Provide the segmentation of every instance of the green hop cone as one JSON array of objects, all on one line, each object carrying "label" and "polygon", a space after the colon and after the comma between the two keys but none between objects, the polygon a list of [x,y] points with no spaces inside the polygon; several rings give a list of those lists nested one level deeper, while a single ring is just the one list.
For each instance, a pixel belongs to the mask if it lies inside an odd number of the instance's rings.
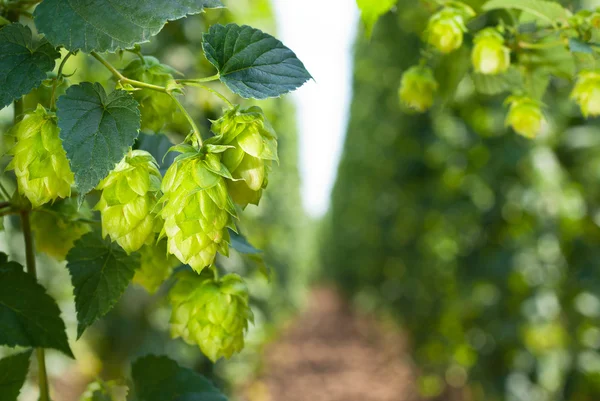
[{"label": "green hop cone", "polygon": [[434,77],[432,70],[428,67],[424,66],[413,66],[403,74],[399,91],[400,102],[407,107],[418,112],[424,112],[430,108],[433,104],[435,94],[438,88],[438,84]]},{"label": "green hop cone", "polygon": [[173,270],[178,264],[177,259],[167,253],[167,241],[163,239],[157,244],[146,244],[139,250],[140,258],[140,268],[136,270],[133,282],[145,288],[150,293],[155,293],[163,282],[170,276]]},{"label": "green hop cone", "polygon": [[71,186],[75,180],[60,139],[56,118],[54,114],[47,111],[39,104],[37,109],[28,115],[12,129],[11,134],[16,138],[16,144],[9,152],[14,156],[6,169],[15,171],[19,193],[28,198],[34,208],[59,198],[68,198],[71,194]]},{"label": "green hop cone", "polygon": [[571,94],[571,98],[579,105],[583,114],[586,118],[590,116],[596,116],[600,115],[600,71],[584,71],[578,74],[577,82]]},{"label": "green hop cone", "polygon": [[506,126],[511,126],[518,134],[531,139],[535,138],[540,132],[545,119],[539,103],[532,99],[527,97],[510,97],[507,101],[510,105],[509,111],[505,122]]},{"label": "green hop cone", "polygon": [[[141,131],[159,133],[167,123],[171,122],[173,115],[176,111],[177,107],[170,96],[164,93],[150,90],[137,90],[132,93],[134,97],[140,104],[141,118]],[[166,86],[173,81],[173,75],[176,71],[170,67],[162,64],[155,57],[144,56],[144,62],[140,59],[136,59],[126,66],[122,74],[128,78],[159,86]]]},{"label": "green hop cone", "polygon": [[99,183],[97,189],[102,191],[100,199],[95,208],[101,212],[103,236],[109,235],[111,240],[115,241],[128,253],[135,252],[145,244],[154,240],[157,226],[160,222],[157,218],[158,193],[161,185],[161,175],[155,160],[148,152],[141,150],[134,150],[129,152],[108,176]]},{"label": "green hop cone", "polygon": [[202,154],[192,151],[179,156],[166,172],[162,185],[163,196],[160,200],[163,204],[161,215],[164,220],[164,226],[161,236],[166,235],[168,241],[167,248],[169,253],[174,255],[183,263],[188,264],[197,272],[212,264],[218,251],[228,256],[229,233],[227,227],[233,227],[232,216],[235,216],[235,208],[229,196],[225,179],[220,174],[229,175],[216,154]]},{"label": "green hop cone", "polygon": [[510,65],[510,49],[505,44],[504,38],[495,28],[489,28],[480,32],[474,39],[474,47],[472,53],[472,61],[475,71],[482,74],[495,75],[503,73],[507,71]]},{"label": "green hop cone", "polygon": [[277,152],[277,135],[259,107],[254,106],[246,110],[240,110],[238,106],[228,111],[218,120],[213,122],[211,130],[216,134],[214,141],[220,144],[230,146],[222,153],[222,162],[232,174],[233,180],[228,181],[229,192],[234,202],[244,207],[250,204],[258,205],[262,194],[262,190],[268,185],[268,175],[272,161],[278,161]]},{"label": "green hop cone", "polygon": [[35,244],[37,251],[45,253],[60,261],[65,260],[66,256],[70,249],[74,246],[74,242],[90,231],[91,229],[90,225],[81,219],[88,220],[92,218],[92,213],[86,201],[80,208],[75,198],[67,198],[35,210],[31,215],[31,225],[35,240]]},{"label": "green hop cone", "polygon": [[459,7],[446,7],[435,14],[429,20],[426,32],[427,38],[427,42],[436,48],[441,52],[445,54],[450,53],[460,48],[463,42],[464,34],[467,30],[465,21],[475,15],[474,11],[466,5],[463,4]]},{"label": "green hop cone", "polygon": [[217,280],[205,274],[200,275],[190,272],[179,273],[178,280],[168,295],[172,306],[171,327],[171,333],[174,338],[180,337],[189,344],[197,344],[205,355],[214,362],[222,357],[230,358],[233,354],[242,350],[244,346],[244,333],[248,327],[248,321],[253,322],[253,315],[249,305],[249,297],[247,288],[242,278],[234,274],[229,274]]}]

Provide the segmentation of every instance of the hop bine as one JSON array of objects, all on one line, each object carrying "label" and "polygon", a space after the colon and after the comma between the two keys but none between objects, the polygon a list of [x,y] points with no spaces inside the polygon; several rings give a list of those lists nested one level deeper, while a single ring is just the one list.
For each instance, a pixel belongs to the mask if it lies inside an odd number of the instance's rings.
[{"label": "hop bine", "polygon": [[238,106],[229,110],[218,120],[213,122],[211,130],[217,135],[206,142],[229,146],[222,154],[222,162],[232,174],[233,180],[227,181],[229,192],[234,202],[244,207],[250,204],[258,205],[264,188],[266,188],[272,160],[278,162],[277,151],[277,137],[276,133],[260,108],[255,106],[245,110],[240,110]]},{"label": "hop bine", "polygon": [[234,229],[233,219],[236,215],[235,208],[228,193],[224,177],[232,178],[226,167],[222,165],[218,154],[199,152],[190,145],[180,145],[174,148],[185,152],[177,157],[166,173],[162,183],[163,196],[160,201],[163,205],[161,215],[164,220],[164,227],[160,237],[167,236],[167,251],[174,255],[183,263],[188,264],[197,272],[212,264],[218,251],[227,256],[229,238],[228,227]]},{"label": "hop bine", "polygon": [[248,321],[253,322],[253,315],[249,305],[248,290],[242,278],[234,274],[228,274],[220,279],[216,279],[206,274],[198,275],[191,272],[181,272],[177,282],[170,292],[169,296],[172,307],[171,326],[171,333],[173,337],[180,337],[190,344],[197,344],[205,355],[214,362],[221,357],[229,358],[233,353],[241,351],[244,346],[244,333],[248,327]]},{"label": "hop bine", "polygon": [[[172,121],[173,115],[178,108],[169,95],[159,92],[147,90],[141,91],[134,91],[133,96],[140,103],[141,119],[141,130],[145,132],[152,132],[156,133],[161,131],[165,125]],[[143,59],[136,59],[126,66],[122,73],[128,78],[159,86],[166,86],[173,81],[173,75],[176,71],[170,67],[162,64],[154,57],[145,56]]]},{"label": "hop bine", "polygon": [[59,136],[59,130],[55,115],[45,110],[42,106],[38,105],[37,109],[28,115],[10,131],[16,139],[16,144],[9,153],[14,156],[6,169],[15,171],[19,193],[27,198],[35,208],[59,198],[65,198],[71,196],[71,186],[74,181],[74,176],[70,169],[68,161]]},{"label": "hop bine", "polygon": [[426,111],[433,105],[435,92],[437,92],[438,84],[434,77],[433,72],[429,67],[423,66],[413,66],[403,74],[399,91],[400,102],[407,107],[413,110],[421,113]]},{"label": "hop bine", "polygon": [[135,252],[145,244],[154,240],[156,232],[160,230],[156,209],[161,182],[161,175],[155,160],[148,152],[140,150],[134,150],[129,152],[108,176],[98,184],[97,189],[102,190],[101,197],[95,208],[101,212],[103,236],[109,235],[111,240],[115,241],[128,253]]}]

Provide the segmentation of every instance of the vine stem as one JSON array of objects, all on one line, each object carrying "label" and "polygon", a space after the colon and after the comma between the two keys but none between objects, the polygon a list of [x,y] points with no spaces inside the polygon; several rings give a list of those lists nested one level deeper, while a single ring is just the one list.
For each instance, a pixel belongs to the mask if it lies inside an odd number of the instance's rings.
[{"label": "vine stem", "polygon": [[212,93],[218,97],[222,100],[231,108],[235,107],[234,106],[224,95],[208,86],[198,83],[201,81],[195,80],[181,80],[177,81],[177,82],[185,85],[197,87],[201,88],[208,91]]},{"label": "vine stem", "polygon": [[180,84],[201,83],[215,81],[221,78],[219,73],[216,74],[208,77],[191,79],[179,79],[175,81]]},{"label": "vine stem", "polygon": [[62,76],[62,72],[67,60],[74,54],[73,52],[69,52],[63,59],[61,63],[57,72],[57,76],[54,81],[53,83],[50,104],[50,109],[55,109],[56,99],[56,91],[58,84],[58,80],[60,80]]},{"label": "vine stem", "polygon": [[189,113],[185,108],[181,102],[171,93],[169,93],[169,95],[176,104],[190,124],[193,130],[194,137],[195,137],[198,143],[198,146],[201,147],[203,142],[202,139],[199,128]]},{"label": "vine stem", "polygon": [[134,87],[152,90],[164,93],[169,93],[165,87],[146,83],[141,81],[130,79],[121,74],[119,71],[106,60],[96,52],[89,53],[95,58],[109,70],[117,79],[123,83],[128,84]]},{"label": "vine stem", "polygon": [[[27,272],[37,279],[36,264],[30,221],[30,212],[26,210],[20,213],[24,238],[26,254],[26,266]],[[40,394],[39,401],[50,401],[48,379],[45,361],[45,350],[42,348],[37,348],[36,351],[38,366],[38,372],[39,390]]]}]

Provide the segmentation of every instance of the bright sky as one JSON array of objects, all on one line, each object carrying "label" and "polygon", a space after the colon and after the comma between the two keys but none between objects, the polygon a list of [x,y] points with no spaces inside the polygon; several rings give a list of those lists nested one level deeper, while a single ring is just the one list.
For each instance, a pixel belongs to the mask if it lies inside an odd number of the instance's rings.
[{"label": "bright sky", "polygon": [[346,128],[351,91],[352,50],[358,18],[358,11],[355,0],[274,0],[278,24],[278,36],[286,46],[290,47],[304,63],[315,80],[306,85],[294,94],[297,106],[300,135],[300,164],[302,180],[302,192],[305,209],[311,216],[319,217],[327,211],[331,189],[334,183]]}]

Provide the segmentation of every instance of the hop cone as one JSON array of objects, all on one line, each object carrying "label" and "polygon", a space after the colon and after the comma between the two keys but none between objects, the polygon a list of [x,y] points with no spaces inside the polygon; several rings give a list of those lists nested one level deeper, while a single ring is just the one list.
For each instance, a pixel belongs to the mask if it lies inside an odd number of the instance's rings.
[{"label": "hop cone", "polygon": [[540,105],[533,99],[526,97],[512,97],[508,99],[510,107],[505,124],[512,127],[517,133],[531,139],[535,138],[541,130],[544,118]]},{"label": "hop cone", "polygon": [[213,123],[212,130],[216,135],[217,141],[221,144],[232,147],[224,151],[222,158],[223,163],[231,173],[234,180],[228,181],[229,192],[234,202],[244,207],[250,204],[258,204],[262,195],[262,191],[267,185],[271,161],[278,161],[277,154],[277,135],[259,107],[252,107],[246,110],[241,110],[237,107],[226,112],[224,116]]},{"label": "hop cone", "polygon": [[79,208],[76,198],[68,198],[36,210],[31,215],[31,224],[34,235],[36,248],[39,252],[43,252],[53,257],[58,260],[64,260],[68,252],[73,246],[75,241],[91,230],[88,223],[80,221],[80,219],[90,219],[93,215],[86,202]]},{"label": "hop cone", "polygon": [[37,109],[25,117],[25,119],[14,127],[11,132],[16,138],[16,144],[9,152],[14,156],[7,168],[15,171],[17,179],[19,193],[28,198],[34,208],[59,198],[65,198],[71,196],[71,186],[75,180],[61,142],[55,115],[46,111],[42,106],[38,105]]},{"label": "hop cone", "polygon": [[577,82],[571,94],[571,99],[575,100],[579,105],[583,114],[586,118],[590,116],[596,116],[600,115],[600,71],[584,71],[578,74]]},{"label": "hop cone", "polygon": [[224,179],[219,173],[222,166],[217,155],[211,154],[205,155],[189,153],[180,156],[169,168],[163,180],[162,189],[164,194],[162,199],[163,205],[161,215],[164,220],[163,234],[168,238],[168,252],[174,255],[183,263],[188,264],[198,272],[212,264],[218,251],[228,256],[228,246],[229,236],[227,227],[233,223],[231,217],[235,215],[235,210],[227,191],[227,186]]},{"label": "hop cone", "polygon": [[434,77],[432,70],[428,67],[422,66],[413,66],[403,74],[399,91],[400,102],[412,110],[423,113],[432,106],[434,101],[434,96],[438,88],[438,84]]},{"label": "hop cone", "polygon": [[489,28],[482,31],[475,37],[474,42],[475,43],[472,54],[472,61],[475,71],[482,74],[494,75],[503,73],[507,71],[510,65],[510,49],[505,44],[504,38],[495,28]]},{"label": "hop cone", "polygon": [[154,240],[157,222],[156,215],[156,208],[160,186],[161,176],[155,160],[148,152],[140,150],[132,150],[124,158],[106,178],[100,182],[97,189],[102,190],[101,197],[95,208],[101,212],[103,236],[109,235],[112,240],[117,242],[127,253],[138,251],[145,243]]},{"label": "hop cone", "polygon": [[172,307],[171,326],[171,333],[173,337],[182,337],[187,343],[199,345],[203,353],[213,361],[223,357],[229,358],[233,353],[241,351],[244,346],[244,333],[248,326],[248,322],[253,320],[253,314],[248,304],[249,300],[248,291],[244,282],[238,275],[228,274],[218,281],[204,274],[200,276],[191,272],[183,272],[170,292],[169,296]]},{"label": "hop cone", "polygon": [[[141,117],[141,129],[145,132],[160,132],[166,124],[170,122],[176,110],[176,105],[172,100],[168,94],[149,90],[133,91],[133,96],[140,103]],[[143,61],[140,59],[135,59],[123,70],[123,74],[128,78],[160,86],[166,86],[174,80],[172,75],[175,71],[172,68],[161,64],[156,58],[146,56]]]},{"label": "hop cone", "polygon": [[167,254],[167,240],[161,240],[157,245],[149,244],[143,246],[139,251],[141,262],[140,268],[136,270],[133,282],[145,288],[150,293],[155,293],[163,282],[169,277],[173,269],[178,263],[177,259],[172,256]]}]

